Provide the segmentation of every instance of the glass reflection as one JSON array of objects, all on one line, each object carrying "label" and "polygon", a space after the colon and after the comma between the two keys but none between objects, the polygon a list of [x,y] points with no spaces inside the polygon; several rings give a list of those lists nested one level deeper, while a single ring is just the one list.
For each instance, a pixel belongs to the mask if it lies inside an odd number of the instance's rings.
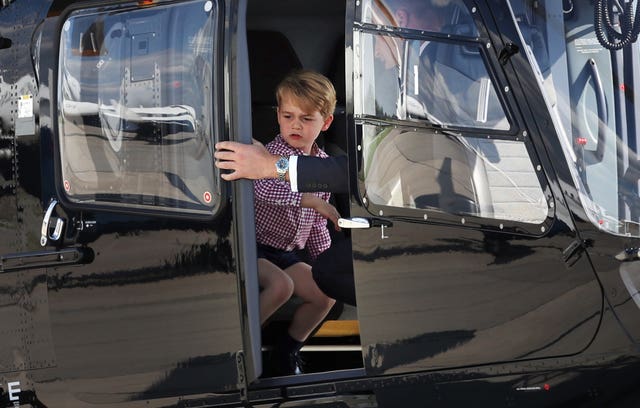
[{"label": "glass reflection", "polygon": [[457,34],[462,35],[476,37],[477,31],[472,23],[472,16],[462,0],[364,0],[362,8],[362,22],[379,25],[444,33],[453,33],[456,26],[460,26],[464,23],[469,28]]},{"label": "glass reflection", "polygon": [[367,196],[372,203],[387,206],[417,209],[435,209],[454,214],[468,214],[482,217],[541,224],[547,217],[548,207],[536,173],[530,160],[524,143],[511,141],[473,138],[437,133],[433,130],[383,126],[363,125],[364,182]]},{"label": "glass reflection", "polygon": [[72,201],[110,203],[134,206],[160,206],[209,212],[215,205],[212,157],[212,74],[214,19],[204,0],[185,3],[140,9],[117,9],[101,12],[86,10],[72,13],[63,26],[60,50],[59,107],[59,128],[64,189]]},{"label": "glass reflection", "polygon": [[[544,96],[582,204],[587,218],[598,228],[613,234],[638,237],[640,233],[640,159],[638,152],[640,113],[637,88],[640,80],[640,42],[632,42],[620,50],[610,50],[598,40],[598,33],[605,34],[594,23],[594,7],[590,0],[571,0],[571,4],[550,0],[540,0],[534,8],[525,0],[510,0],[511,12],[520,32],[526,54],[533,67],[539,87]],[[629,16],[621,13],[624,8],[618,7],[615,13],[617,21],[625,21]]]},{"label": "glass reflection", "polygon": [[437,124],[500,130],[508,130],[510,126],[494,85],[488,73],[478,45],[473,43],[463,44],[435,41],[409,40],[387,34],[363,34],[361,38],[363,57],[361,61],[363,101],[363,114],[399,119],[424,119]]}]

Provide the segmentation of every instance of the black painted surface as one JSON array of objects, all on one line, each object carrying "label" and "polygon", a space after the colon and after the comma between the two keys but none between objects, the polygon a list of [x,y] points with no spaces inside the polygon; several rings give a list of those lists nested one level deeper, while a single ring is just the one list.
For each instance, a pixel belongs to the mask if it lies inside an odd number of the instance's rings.
[{"label": "black painted surface", "polygon": [[[126,406],[135,401],[171,397],[165,404],[179,396],[237,389],[236,353],[242,349],[232,227],[232,215],[228,210],[215,221],[206,223],[103,212],[87,213],[56,207],[54,214],[66,220],[65,239],[57,245],[40,246],[40,229],[44,211],[51,198],[56,198],[54,185],[55,139],[54,113],[57,66],[57,31],[60,26],[60,11],[72,2],[18,1],[0,11],[0,35],[13,40],[10,48],[0,50],[0,108],[2,148],[10,151],[8,159],[2,156],[1,229],[0,248],[4,254],[30,254],[36,251],[78,247],[91,251],[95,257],[87,264],[13,272],[9,269],[0,275],[2,291],[2,320],[0,366],[4,382],[0,387],[8,394],[7,382],[19,382],[21,404],[39,400],[44,406],[82,407],[112,404]],[[17,98],[22,95],[33,95],[35,126],[31,135],[16,136]],[[96,222],[81,231],[76,230],[79,220]],[[39,70],[36,77],[34,61]]]},{"label": "black painted surface", "polygon": [[[319,390],[366,396],[371,406],[397,407],[445,405],[530,406],[633,406],[639,400],[632,385],[640,374],[634,341],[640,340],[639,311],[621,279],[621,264],[614,257],[625,249],[640,246],[638,240],[605,235],[585,220],[563,155],[526,60],[516,53],[498,77],[508,82],[517,102],[512,106],[521,130],[527,130],[546,177],[555,205],[552,227],[537,236],[463,226],[453,216],[438,224],[395,222],[381,241],[379,228],[355,233],[354,253],[364,362],[369,377],[347,378],[331,374],[299,380],[296,385],[320,381]],[[235,236],[232,205],[214,222],[204,223],[101,212],[80,214],[58,207],[59,215],[68,220],[95,221],[95,226],[78,233],[69,233],[63,247],[88,247],[96,256],[89,264],[0,273],[0,403],[10,407],[8,382],[20,382],[20,404],[37,407],[138,406],[211,406],[228,400],[240,406],[235,352],[243,349],[235,249],[249,238]],[[3,255],[38,251],[43,210],[54,195],[54,117],[58,17],[73,1],[18,0],[0,11],[0,36],[11,40],[10,46],[0,49],[0,249]],[[487,0],[477,4],[488,38],[498,46],[505,38],[518,43],[503,0]],[[18,96],[34,95],[34,134],[15,136]],[[590,244],[572,266],[564,263],[562,253],[577,238]],[[286,380],[267,390],[256,390],[279,402],[285,395]],[[354,199],[353,215],[369,215]],[[210,394],[224,391],[230,395],[215,397]]]}]

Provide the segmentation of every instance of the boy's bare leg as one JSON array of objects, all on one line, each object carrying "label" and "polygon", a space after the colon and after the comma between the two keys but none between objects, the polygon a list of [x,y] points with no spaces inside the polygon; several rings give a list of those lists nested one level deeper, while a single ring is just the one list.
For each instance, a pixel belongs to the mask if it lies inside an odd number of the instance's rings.
[{"label": "boy's bare leg", "polygon": [[294,282],[289,276],[278,267],[266,259],[258,258],[258,273],[259,285],[262,289],[259,296],[260,312],[260,321],[261,325],[292,296],[294,289]]},{"label": "boy's bare leg", "polygon": [[311,266],[305,263],[299,262],[283,270],[293,280],[294,286],[294,294],[301,298],[305,302],[295,311],[289,330],[289,335],[294,339],[300,342],[304,342],[311,333],[324,319],[335,303],[335,300],[325,295],[319,288],[312,277]]}]

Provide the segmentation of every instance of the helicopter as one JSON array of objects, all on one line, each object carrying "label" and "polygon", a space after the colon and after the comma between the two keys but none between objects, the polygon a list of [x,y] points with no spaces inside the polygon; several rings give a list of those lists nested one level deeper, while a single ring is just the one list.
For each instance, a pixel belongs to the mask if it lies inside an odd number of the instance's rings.
[{"label": "helicopter", "polygon": [[[411,4],[397,0],[228,0],[0,0],[0,407],[395,407],[460,406],[551,407],[637,406],[640,375],[640,207],[638,146],[640,53],[637,3],[629,0],[421,0]],[[296,302],[295,297],[263,326],[259,314],[253,185],[249,179],[225,183],[213,161],[214,144],[222,140],[267,142],[277,135],[275,86],[290,71],[304,68],[321,72],[335,84],[338,101],[333,125],[317,140],[328,154],[348,156],[349,191],[332,194],[344,224],[333,240],[350,240],[357,305],[338,302],[301,351],[306,360],[304,374],[271,376],[266,355]],[[398,17],[399,6],[415,7],[412,24]]]}]

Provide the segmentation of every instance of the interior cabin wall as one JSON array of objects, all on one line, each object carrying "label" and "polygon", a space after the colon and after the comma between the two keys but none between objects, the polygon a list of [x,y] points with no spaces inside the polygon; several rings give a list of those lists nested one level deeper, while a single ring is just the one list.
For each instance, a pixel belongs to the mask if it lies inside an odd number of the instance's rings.
[{"label": "interior cabin wall", "polygon": [[287,37],[303,64],[304,68],[315,70],[325,74],[330,73],[336,46],[343,39],[345,27],[344,17],[346,5],[344,1],[321,1],[317,0],[300,2],[288,2],[283,0],[271,1],[249,0],[247,14],[247,30],[265,30],[280,31]]},{"label": "interior cabin wall", "polygon": [[[330,155],[341,154],[346,148],[345,123],[343,116],[345,96],[344,42],[346,1],[328,1],[314,0],[302,2],[288,2],[284,0],[269,1],[249,0],[247,11],[247,29],[250,35],[252,31],[274,31],[282,34],[295,53],[302,68],[318,71],[328,77],[336,88],[339,114],[331,128],[319,138],[319,142]],[[262,74],[252,75],[251,79],[253,106],[254,138],[266,142],[270,141],[277,131],[275,113],[275,98],[273,94],[276,82],[267,84],[265,76],[276,73],[262,71]],[[264,57],[281,58],[282,52],[282,45],[261,42],[259,46],[267,48],[260,51],[253,48],[250,41],[249,46],[250,62],[257,51]],[[272,99],[270,109],[261,105],[267,97]],[[282,62],[278,69],[286,71]],[[261,66],[260,70],[268,69]],[[274,66],[279,64],[270,62]]]}]

